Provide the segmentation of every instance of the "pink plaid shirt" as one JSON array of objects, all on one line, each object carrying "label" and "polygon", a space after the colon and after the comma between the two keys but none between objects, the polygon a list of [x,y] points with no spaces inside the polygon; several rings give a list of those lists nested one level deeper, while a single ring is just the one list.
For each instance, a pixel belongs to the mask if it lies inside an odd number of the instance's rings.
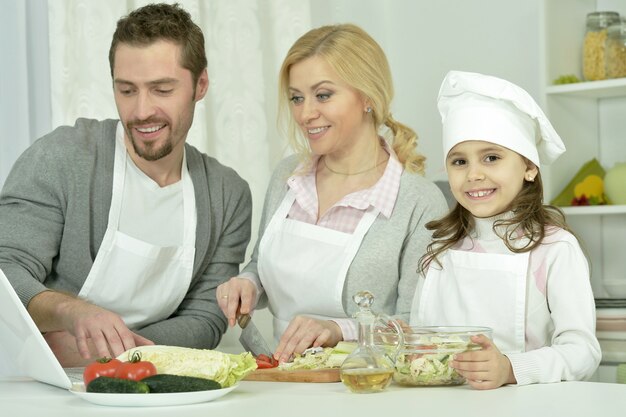
[{"label": "pink plaid shirt", "polygon": [[391,149],[387,146],[386,150],[390,153],[389,161],[381,178],[372,187],[354,192],[345,196],[324,213],[321,218],[317,219],[318,207],[318,202],[315,176],[316,172],[317,160],[315,160],[310,171],[305,174],[292,175],[286,182],[295,195],[295,200],[288,214],[288,218],[347,233],[353,233],[366,210],[371,206],[378,208],[381,214],[387,218],[391,216],[398,194],[403,167]]}]

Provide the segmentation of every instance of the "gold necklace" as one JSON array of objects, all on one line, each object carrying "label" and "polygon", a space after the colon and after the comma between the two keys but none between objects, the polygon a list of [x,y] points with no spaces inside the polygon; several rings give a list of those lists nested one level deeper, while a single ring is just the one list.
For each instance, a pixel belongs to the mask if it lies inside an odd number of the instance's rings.
[{"label": "gold necklace", "polygon": [[331,172],[335,174],[347,176],[350,176],[362,174],[370,171],[378,167],[384,163],[388,161],[389,158],[387,158],[373,166],[364,170],[353,173],[345,173],[336,171],[332,169],[327,165],[325,157],[322,157],[323,159],[324,166]]}]

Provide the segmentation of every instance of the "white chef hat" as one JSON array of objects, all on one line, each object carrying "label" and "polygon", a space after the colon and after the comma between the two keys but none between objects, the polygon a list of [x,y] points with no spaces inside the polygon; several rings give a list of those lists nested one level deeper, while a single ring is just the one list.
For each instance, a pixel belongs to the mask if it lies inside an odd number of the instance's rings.
[{"label": "white chef hat", "polygon": [[541,162],[549,165],[565,151],[565,147],[561,139],[541,109],[530,95],[523,89],[514,84],[502,79],[477,73],[450,71],[442,82],[438,97],[438,107],[442,118],[443,130],[444,164],[449,151],[458,143],[469,140],[481,140],[497,144],[512,150],[527,158],[539,167]]}]

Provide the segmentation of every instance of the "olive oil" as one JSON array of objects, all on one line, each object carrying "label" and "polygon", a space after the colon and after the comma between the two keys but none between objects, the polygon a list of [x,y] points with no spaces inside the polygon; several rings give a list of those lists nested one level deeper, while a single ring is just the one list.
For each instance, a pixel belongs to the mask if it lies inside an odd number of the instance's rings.
[{"label": "olive oil", "polygon": [[359,393],[369,393],[383,391],[391,382],[393,373],[393,369],[383,368],[358,368],[352,369],[341,370],[341,380],[352,392]]},{"label": "olive oil", "polygon": [[374,393],[384,391],[391,382],[394,370],[394,360],[388,355],[386,351],[374,344],[373,330],[376,322],[383,319],[387,330],[389,323],[395,323],[399,335],[403,334],[398,324],[390,318],[372,314],[370,307],[375,297],[369,291],[360,291],[352,297],[360,310],[354,316],[357,320],[359,325],[358,344],[357,348],[346,357],[340,368],[340,376],[343,383],[354,393]]}]

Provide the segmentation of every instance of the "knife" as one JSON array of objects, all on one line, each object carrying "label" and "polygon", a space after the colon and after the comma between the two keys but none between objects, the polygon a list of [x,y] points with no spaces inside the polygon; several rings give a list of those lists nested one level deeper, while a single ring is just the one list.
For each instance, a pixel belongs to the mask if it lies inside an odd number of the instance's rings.
[{"label": "knife", "polygon": [[253,323],[249,314],[239,314],[237,317],[237,321],[242,330],[239,340],[244,349],[251,352],[254,356],[258,356],[260,354],[264,354],[268,356],[272,356],[272,351],[258,329]]}]

